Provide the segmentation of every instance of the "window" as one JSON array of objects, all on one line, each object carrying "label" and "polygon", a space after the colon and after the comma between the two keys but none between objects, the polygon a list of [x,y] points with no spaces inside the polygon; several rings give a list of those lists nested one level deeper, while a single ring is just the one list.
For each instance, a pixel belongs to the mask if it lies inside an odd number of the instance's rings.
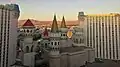
[{"label": "window", "polygon": [[27,34],[29,31],[30,30],[27,30]]},{"label": "window", "polygon": [[59,41],[58,44],[59,46]]},{"label": "window", "polygon": [[62,35],[65,36],[65,34]]},{"label": "window", "polygon": [[55,42],[55,45],[57,45],[57,42]]},{"label": "window", "polygon": [[32,30],[29,31],[32,33]]},{"label": "window", "polygon": [[76,43],[78,43],[78,39],[76,39]]},{"label": "window", "polygon": [[51,42],[51,45],[53,45],[53,42]]},{"label": "window", "polygon": [[26,53],[30,52],[29,51],[29,47],[27,45],[26,47]]},{"label": "window", "polygon": [[45,43],[45,48],[47,48],[47,43]]}]

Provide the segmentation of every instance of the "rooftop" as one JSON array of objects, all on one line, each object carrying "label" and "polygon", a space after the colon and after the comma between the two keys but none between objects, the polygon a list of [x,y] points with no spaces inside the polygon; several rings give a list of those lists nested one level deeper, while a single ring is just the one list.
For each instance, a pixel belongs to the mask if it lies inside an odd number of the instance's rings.
[{"label": "rooftop", "polygon": [[61,53],[68,52],[72,53],[73,52],[83,51],[85,49],[83,48],[87,48],[83,46],[80,47],[74,46],[73,47],[69,47],[61,48],[60,51]]},{"label": "rooftop", "polygon": [[19,5],[15,4],[6,4],[4,5],[0,5],[0,9],[4,9],[13,10],[19,12],[20,12]]},{"label": "rooftop", "polygon": [[86,16],[120,16],[120,14],[118,13],[111,13],[107,14],[89,14]]},{"label": "rooftop", "polygon": [[34,27],[34,25],[29,18],[23,25],[23,27]]}]

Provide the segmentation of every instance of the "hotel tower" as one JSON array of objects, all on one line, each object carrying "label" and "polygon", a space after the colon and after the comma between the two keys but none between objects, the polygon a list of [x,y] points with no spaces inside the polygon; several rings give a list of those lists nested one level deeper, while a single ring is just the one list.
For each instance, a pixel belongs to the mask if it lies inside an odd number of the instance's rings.
[{"label": "hotel tower", "polygon": [[86,42],[85,42],[87,46],[93,47],[95,50],[95,54],[96,58],[110,59],[115,60],[120,60],[120,14],[115,13],[105,14],[100,14],[84,15],[84,14],[84,12],[79,12],[78,19],[79,20],[81,16],[82,18],[83,14],[85,19],[85,26],[86,38]]},{"label": "hotel tower", "polygon": [[19,14],[19,9],[18,5],[14,4],[8,4],[4,5],[0,5],[0,67],[10,67],[10,65],[14,63],[16,58],[16,51],[17,37],[17,25]]}]

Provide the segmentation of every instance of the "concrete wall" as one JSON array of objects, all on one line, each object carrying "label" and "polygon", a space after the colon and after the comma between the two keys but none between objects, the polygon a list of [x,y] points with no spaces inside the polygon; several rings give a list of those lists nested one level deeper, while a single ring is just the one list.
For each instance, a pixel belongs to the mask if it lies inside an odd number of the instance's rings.
[{"label": "concrete wall", "polygon": [[60,56],[52,56],[54,57],[50,57],[49,62],[50,67],[60,67]]},{"label": "concrete wall", "polygon": [[66,40],[60,40],[60,47],[71,47],[73,42],[71,41],[73,40],[68,39]]},{"label": "concrete wall", "polygon": [[87,50],[77,52],[69,53],[62,53],[60,59],[60,64],[61,66],[59,67],[79,67],[83,65],[85,65],[86,61],[91,63],[94,62],[95,58],[95,53],[94,49],[85,49]]},{"label": "concrete wall", "polygon": [[94,50],[90,50],[88,51],[89,59],[90,64],[91,63],[95,61],[95,51]]},{"label": "concrete wall", "polygon": [[86,54],[85,51],[79,51],[81,52],[70,53],[68,56],[68,61],[69,59],[68,63],[68,67],[79,67],[83,65],[85,65],[86,58],[85,57]]},{"label": "concrete wall", "polygon": [[25,43],[32,43],[33,41],[33,37],[25,37],[24,40]]},{"label": "concrete wall", "polygon": [[93,49],[85,49],[86,51],[87,57],[87,61],[91,63],[95,61],[95,50]]},{"label": "concrete wall", "polygon": [[28,53],[24,54],[24,65],[26,65],[30,67],[34,67],[35,61],[35,53],[33,51],[32,53]]},{"label": "concrete wall", "polygon": [[60,61],[60,67],[68,67],[68,56],[66,52],[65,54],[61,54]]}]

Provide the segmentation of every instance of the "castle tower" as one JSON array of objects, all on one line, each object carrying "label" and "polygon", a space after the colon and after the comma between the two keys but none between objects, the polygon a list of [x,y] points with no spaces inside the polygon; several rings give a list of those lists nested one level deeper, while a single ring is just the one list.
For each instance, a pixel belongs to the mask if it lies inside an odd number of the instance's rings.
[{"label": "castle tower", "polygon": [[72,37],[73,43],[74,41],[74,46],[85,46],[85,30],[84,29],[85,25],[84,20],[85,22],[85,17],[84,12],[79,12],[78,15],[78,19],[79,25],[78,26],[73,28],[75,33],[73,33],[74,35]]},{"label": "castle tower", "polygon": [[23,49],[25,53],[27,53],[31,52],[31,49],[33,45],[33,35],[35,28],[35,27],[31,21],[30,20],[29,18],[23,25],[22,27],[24,36],[24,42]]},{"label": "castle tower", "polygon": [[30,67],[34,67],[35,61],[36,60],[32,60],[35,58],[35,51],[34,53],[33,49],[36,44],[34,43],[33,42],[33,36],[35,29],[35,27],[29,18],[23,25],[22,28],[24,37],[23,41],[23,45],[24,57],[23,55],[24,60],[23,61],[24,65],[26,65]]},{"label": "castle tower", "polygon": [[64,16],[63,16],[60,28],[61,33],[61,37],[60,44],[61,44],[60,47],[68,47],[70,45],[66,44],[68,36],[67,38],[67,36],[68,28],[67,28]]},{"label": "castle tower", "polygon": [[44,48],[47,48],[45,49],[49,48],[50,43],[49,39],[50,41],[49,37],[49,33],[47,29],[47,27],[45,27],[44,32],[42,34],[43,42],[41,46]]},{"label": "castle tower", "polygon": [[86,16],[84,12],[80,12],[79,11],[78,16],[79,27],[82,28],[82,32],[81,32],[83,35],[84,40],[84,44],[87,45],[87,42],[86,42],[88,38],[87,37],[87,20]]},{"label": "castle tower", "polygon": [[85,18],[84,12],[79,12],[78,14],[78,18],[79,26],[83,28],[85,23],[84,24]]},{"label": "castle tower", "polygon": [[50,67],[60,67],[60,55],[59,57],[60,43],[59,42],[61,34],[60,33],[58,29],[57,21],[56,16],[55,14],[54,17],[51,30],[50,35],[50,49],[51,47],[50,52],[50,60],[49,58]]}]

